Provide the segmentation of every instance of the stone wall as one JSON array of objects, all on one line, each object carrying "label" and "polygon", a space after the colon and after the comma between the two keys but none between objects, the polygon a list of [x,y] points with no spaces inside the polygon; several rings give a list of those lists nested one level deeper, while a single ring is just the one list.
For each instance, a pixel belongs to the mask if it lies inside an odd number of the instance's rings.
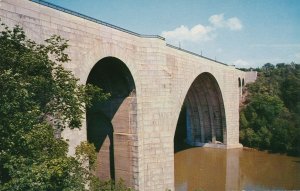
[{"label": "stone wall", "polygon": [[[18,24],[22,26],[29,38],[41,42],[53,34],[57,34],[69,40],[70,47],[67,52],[72,61],[64,67],[70,70],[79,78],[81,83],[86,83],[89,74],[94,65],[104,57],[116,57],[126,64],[134,80],[136,91],[134,110],[136,130],[135,136],[125,136],[124,141],[135,148],[129,151],[130,155],[124,156],[125,161],[133,157],[131,166],[128,179],[132,187],[138,190],[157,190],[174,189],[174,152],[173,141],[177,122],[181,108],[190,86],[199,75],[206,72],[214,76],[220,88],[223,98],[226,123],[225,133],[223,138],[227,148],[240,147],[239,140],[239,95],[238,78],[245,78],[245,73],[236,69],[232,66],[228,66],[166,45],[165,41],[160,38],[145,38],[103,25],[26,0],[0,0],[0,19],[10,26]],[[73,154],[75,146],[87,138],[86,123],[84,120],[82,130],[65,130],[62,135],[69,140],[70,148],[69,154]],[[120,143],[119,149],[127,149],[122,147],[126,143]],[[116,161],[120,166],[124,165],[123,161]],[[114,136],[123,136],[123,132]],[[124,176],[129,174],[125,171]]]}]

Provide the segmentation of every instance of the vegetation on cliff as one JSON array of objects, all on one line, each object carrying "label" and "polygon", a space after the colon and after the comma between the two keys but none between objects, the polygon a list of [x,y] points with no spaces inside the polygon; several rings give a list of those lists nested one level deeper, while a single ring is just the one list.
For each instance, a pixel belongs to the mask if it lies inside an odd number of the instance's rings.
[{"label": "vegetation on cliff", "polygon": [[258,78],[256,82],[247,85],[245,90],[248,94],[240,113],[240,140],[242,145],[275,152],[287,153],[295,155],[300,155],[300,74],[300,65],[295,63],[287,64],[282,63],[275,65],[268,63],[261,68],[257,68],[258,74]]}]

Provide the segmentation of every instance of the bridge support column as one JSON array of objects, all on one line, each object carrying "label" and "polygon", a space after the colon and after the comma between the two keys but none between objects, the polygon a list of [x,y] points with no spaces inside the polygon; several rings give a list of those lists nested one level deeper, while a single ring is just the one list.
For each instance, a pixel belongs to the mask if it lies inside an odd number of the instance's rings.
[{"label": "bridge support column", "polygon": [[112,120],[112,124],[114,128],[114,150],[115,176],[115,180],[118,181],[122,179],[126,185],[133,188],[134,186],[134,172],[135,174],[133,166],[137,166],[137,160],[136,156],[137,151],[137,147],[135,147],[135,142],[137,141],[136,128],[136,97],[126,97],[118,109]]}]

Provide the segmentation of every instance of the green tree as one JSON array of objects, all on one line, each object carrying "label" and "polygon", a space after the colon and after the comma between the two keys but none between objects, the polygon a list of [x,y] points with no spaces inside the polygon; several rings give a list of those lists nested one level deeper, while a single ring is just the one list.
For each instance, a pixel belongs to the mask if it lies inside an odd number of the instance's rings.
[{"label": "green tree", "polygon": [[0,190],[77,190],[85,190],[88,183],[94,178],[91,173],[90,169],[85,166],[87,163],[80,159],[88,158],[92,164],[92,155],[82,151],[87,150],[94,153],[91,146],[81,145],[76,157],[67,156],[68,144],[64,139],[53,136],[65,128],[80,128],[83,115],[85,111],[85,107],[89,107],[93,101],[103,101],[108,98],[109,94],[104,93],[100,88],[89,85],[79,85],[77,80],[70,71],[64,69],[63,64],[67,64],[70,60],[67,54],[64,52],[68,46],[67,41],[55,35],[46,40],[44,44],[39,44],[27,38],[23,30],[17,26],[11,30],[5,25],[1,23],[0,44],[0,158]]},{"label": "green tree", "polygon": [[279,152],[283,152],[300,155],[300,143],[299,139],[300,127],[300,76],[300,65],[293,63],[290,64],[280,63],[275,66],[267,62],[261,69],[257,69],[258,73],[258,79],[253,83],[246,86],[248,94],[246,101],[240,113],[240,137],[241,141],[244,145]]}]

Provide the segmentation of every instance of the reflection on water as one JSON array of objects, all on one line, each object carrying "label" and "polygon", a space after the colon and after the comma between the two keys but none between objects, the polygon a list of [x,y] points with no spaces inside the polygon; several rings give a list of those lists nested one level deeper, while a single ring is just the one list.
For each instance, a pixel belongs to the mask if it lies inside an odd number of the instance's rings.
[{"label": "reflection on water", "polygon": [[270,154],[263,152],[253,150],[237,149],[228,150],[208,148],[202,148],[198,147],[185,150],[175,153],[175,191],[187,190],[192,191],[199,189],[200,190],[262,190],[279,189],[283,190],[290,189],[300,189],[300,158],[295,157],[291,157],[275,154]]}]

